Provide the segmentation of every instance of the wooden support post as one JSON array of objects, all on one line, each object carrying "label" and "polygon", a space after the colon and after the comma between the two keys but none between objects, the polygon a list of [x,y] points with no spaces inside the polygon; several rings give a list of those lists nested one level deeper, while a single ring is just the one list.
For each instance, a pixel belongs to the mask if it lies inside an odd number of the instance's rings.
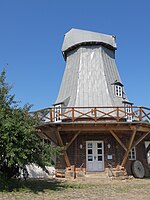
[{"label": "wooden support post", "polygon": [[146,136],[150,134],[150,131],[148,132],[147,133],[142,135],[132,146],[132,148],[138,145]]},{"label": "wooden support post", "polygon": [[110,132],[117,141],[122,147],[126,152],[127,150],[127,149],[120,139],[119,138],[115,133],[114,131],[110,130]]},{"label": "wooden support post", "polygon": [[[56,133],[57,137],[58,143],[61,147],[65,146],[63,144],[63,142],[58,129],[57,129]],[[70,167],[71,166],[67,153],[65,149],[64,151],[64,157],[66,164],[67,167]]]},{"label": "wooden support post", "polygon": [[136,127],[133,131],[133,132],[130,138],[128,148],[125,154],[122,162],[121,165],[123,168],[125,166],[128,158],[129,153],[132,147],[133,142],[136,134]]},{"label": "wooden support post", "polygon": [[75,140],[75,144],[74,157],[74,180],[77,176],[76,172],[77,158],[77,137]]},{"label": "wooden support post", "polygon": [[67,150],[72,143],[77,137],[80,133],[80,131],[78,131],[73,137],[67,145],[66,144],[65,150]]}]

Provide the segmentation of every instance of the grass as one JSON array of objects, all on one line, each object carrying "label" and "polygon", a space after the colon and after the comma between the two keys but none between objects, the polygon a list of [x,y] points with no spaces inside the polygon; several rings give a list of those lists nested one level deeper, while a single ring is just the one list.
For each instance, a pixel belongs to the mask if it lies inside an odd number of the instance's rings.
[{"label": "grass", "polygon": [[7,182],[1,181],[0,184],[0,192],[6,193],[11,192],[29,192],[37,194],[43,192],[47,192],[49,193],[62,190],[69,189],[69,188],[76,189],[82,188],[82,185],[80,184],[73,183],[69,183],[65,181],[46,180],[32,180],[22,181],[18,181],[14,179],[12,179]]},{"label": "grass", "polygon": [[137,200],[139,194],[146,195],[140,198],[147,197],[147,194],[149,194],[150,184],[150,179],[143,179],[141,180],[135,179],[131,180],[125,181],[119,181],[113,180],[105,181],[101,180],[96,182],[81,181],[79,180],[72,181],[48,180],[31,180],[23,181],[11,180],[8,182],[4,182],[0,181],[0,199],[7,199],[24,200],[31,199],[29,200],[40,199],[45,199],[43,200],[51,199],[51,195],[57,195],[61,200],[64,197],[60,198],[60,194],[61,195],[71,195],[71,193],[75,191],[75,195],[80,195],[81,193],[85,195],[93,195],[93,194],[109,196],[108,194],[120,195],[126,197],[123,199],[125,199],[130,195],[137,195]]}]

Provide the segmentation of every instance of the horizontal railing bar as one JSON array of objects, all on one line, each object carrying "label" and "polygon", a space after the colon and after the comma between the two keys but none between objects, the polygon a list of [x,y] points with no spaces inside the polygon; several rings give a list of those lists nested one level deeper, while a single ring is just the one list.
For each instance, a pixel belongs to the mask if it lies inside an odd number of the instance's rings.
[{"label": "horizontal railing bar", "polygon": [[150,110],[150,108],[145,107],[141,107],[146,110]]},{"label": "horizontal railing bar", "polygon": [[[129,107],[127,106],[100,106],[94,107],[96,106],[91,107],[93,106],[85,107],[86,106],[80,107],[82,106],[76,107],[66,107],[62,106],[61,109],[73,109],[71,108],[80,109],[85,109],[89,108],[87,109],[98,108],[127,108]],[[32,111],[29,113],[34,113],[42,111],[47,110],[55,109],[54,105],[53,107],[50,107],[38,110],[34,111]],[[150,108],[139,106],[132,106],[128,108],[141,108],[143,109],[150,110]]]}]

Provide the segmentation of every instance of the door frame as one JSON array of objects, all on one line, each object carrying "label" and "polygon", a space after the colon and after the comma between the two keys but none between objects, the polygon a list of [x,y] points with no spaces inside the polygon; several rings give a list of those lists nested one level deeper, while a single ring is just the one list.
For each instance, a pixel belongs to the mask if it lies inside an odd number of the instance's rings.
[{"label": "door frame", "polygon": [[[102,140],[87,140],[86,142],[86,167],[87,171],[92,172],[103,172],[104,170],[104,141]],[[100,170],[95,170],[97,169],[93,170],[95,169],[91,170],[88,170],[88,161],[89,163],[88,158],[88,145],[87,144],[89,143],[93,143],[91,144],[98,143],[102,143],[102,169]],[[97,159],[95,162],[95,166],[97,162],[98,163]],[[96,150],[98,149],[94,149],[94,152],[98,151]],[[96,157],[95,156],[95,155],[93,152],[93,157]],[[96,146],[93,148],[98,148]],[[93,158],[93,163],[95,159]]]}]

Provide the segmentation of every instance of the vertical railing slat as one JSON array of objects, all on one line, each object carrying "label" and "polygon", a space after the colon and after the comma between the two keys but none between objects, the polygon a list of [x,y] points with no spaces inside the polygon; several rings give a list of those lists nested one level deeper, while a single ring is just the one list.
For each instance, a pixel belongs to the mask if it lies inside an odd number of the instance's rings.
[{"label": "vertical railing slat", "polygon": [[119,122],[119,107],[117,107],[117,122]]},{"label": "vertical railing slat", "polygon": [[50,122],[54,121],[53,120],[52,113],[52,109],[50,109]]},{"label": "vertical railing slat", "polygon": [[74,108],[72,108],[72,122],[74,122]]},{"label": "vertical railing slat", "polygon": [[140,110],[139,117],[139,121],[142,121],[142,107],[140,107],[140,108],[139,112]]},{"label": "vertical railing slat", "polygon": [[94,115],[95,123],[97,121],[97,117],[96,106],[94,109]]}]

